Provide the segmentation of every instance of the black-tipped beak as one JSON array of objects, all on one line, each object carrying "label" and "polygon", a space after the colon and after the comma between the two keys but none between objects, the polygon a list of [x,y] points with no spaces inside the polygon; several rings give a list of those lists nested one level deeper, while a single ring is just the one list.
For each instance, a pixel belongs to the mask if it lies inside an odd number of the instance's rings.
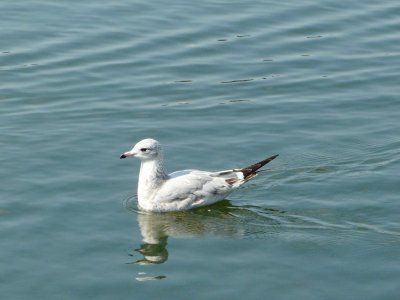
[{"label": "black-tipped beak", "polygon": [[132,149],[131,151],[125,152],[122,154],[121,153],[120,159],[122,159],[130,157],[135,156],[135,151],[134,153]]}]

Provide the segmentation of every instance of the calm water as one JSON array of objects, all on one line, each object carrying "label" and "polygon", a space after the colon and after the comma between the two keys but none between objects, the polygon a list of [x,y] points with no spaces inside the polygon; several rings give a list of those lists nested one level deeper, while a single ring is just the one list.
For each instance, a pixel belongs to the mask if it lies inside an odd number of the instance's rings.
[{"label": "calm water", "polygon": [[[0,2],[0,113],[0,188],[1,275],[0,294],[2,299],[244,299],[399,299],[400,201],[400,100],[400,4],[396,1],[191,1],[16,1]],[[281,154],[264,173],[218,205],[194,211],[168,214],[143,214],[136,211],[135,194],[139,163],[134,160],[119,160],[120,154],[144,137],[157,138],[164,144],[168,169],[197,168],[216,170],[243,166],[276,153]]]}]

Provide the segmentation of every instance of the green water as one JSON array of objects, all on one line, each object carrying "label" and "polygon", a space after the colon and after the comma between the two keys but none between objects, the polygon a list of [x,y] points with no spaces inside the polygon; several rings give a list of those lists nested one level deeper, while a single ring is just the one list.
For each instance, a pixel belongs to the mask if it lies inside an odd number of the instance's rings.
[{"label": "green water", "polygon": [[[0,6],[0,150],[0,193],[1,275],[0,296],[4,299],[398,299],[400,232],[399,212],[400,126],[399,4],[395,1],[202,1],[194,3],[185,1],[1,1]],[[119,159],[119,155],[139,140],[147,137],[157,138],[164,146],[167,168],[170,172],[187,168],[214,170],[242,167],[276,153],[280,154],[261,175],[217,205],[193,211],[165,214],[144,214],[137,211],[135,198],[139,161]]]}]

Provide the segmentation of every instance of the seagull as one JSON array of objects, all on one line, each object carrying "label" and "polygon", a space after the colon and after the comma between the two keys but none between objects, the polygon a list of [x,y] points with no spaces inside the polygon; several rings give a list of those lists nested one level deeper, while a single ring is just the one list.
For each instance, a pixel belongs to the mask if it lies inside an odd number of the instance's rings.
[{"label": "seagull", "polygon": [[229,194],[243,184],[256,176],[259,169],[276,158],[279,155],[274,155],[247,167],[238,169],[233,169],[213,172],[197,170],[182,170],[167,174],[164,168],[163,150],[160,143],[154,139],[148,138],[140,141],[129,151],[122,154],[119,159],[131,157],[138,157],[141,161],[137,192],[139,209],[154,212],[159,212],[182,211],[209,205],[224,199]]}]

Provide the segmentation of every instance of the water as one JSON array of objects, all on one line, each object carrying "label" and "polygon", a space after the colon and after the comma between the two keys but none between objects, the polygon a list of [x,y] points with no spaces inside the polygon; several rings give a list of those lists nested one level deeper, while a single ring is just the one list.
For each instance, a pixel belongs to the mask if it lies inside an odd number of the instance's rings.
[{"label": "water", "polygon": [[[400,187],[398,183],[400,145],[399,22],[400,6],[396,1],[203,1],[194,3],[182,1],[38,1],[1,1],[0,6],[0,73],[1,149],[0,162],[1,298],[6,299],[275,299],[398,299],[400,232]],[[157,138],[164,144],[168,169],[196,168],[216,170],[243,166],[276,153],[281,154],[261,175],[218,205],[194,211],[168,214],[143,214],[136,210],[135,193],[139,163],[133,160],[118,160],[120,154],[144,137]]]}]

